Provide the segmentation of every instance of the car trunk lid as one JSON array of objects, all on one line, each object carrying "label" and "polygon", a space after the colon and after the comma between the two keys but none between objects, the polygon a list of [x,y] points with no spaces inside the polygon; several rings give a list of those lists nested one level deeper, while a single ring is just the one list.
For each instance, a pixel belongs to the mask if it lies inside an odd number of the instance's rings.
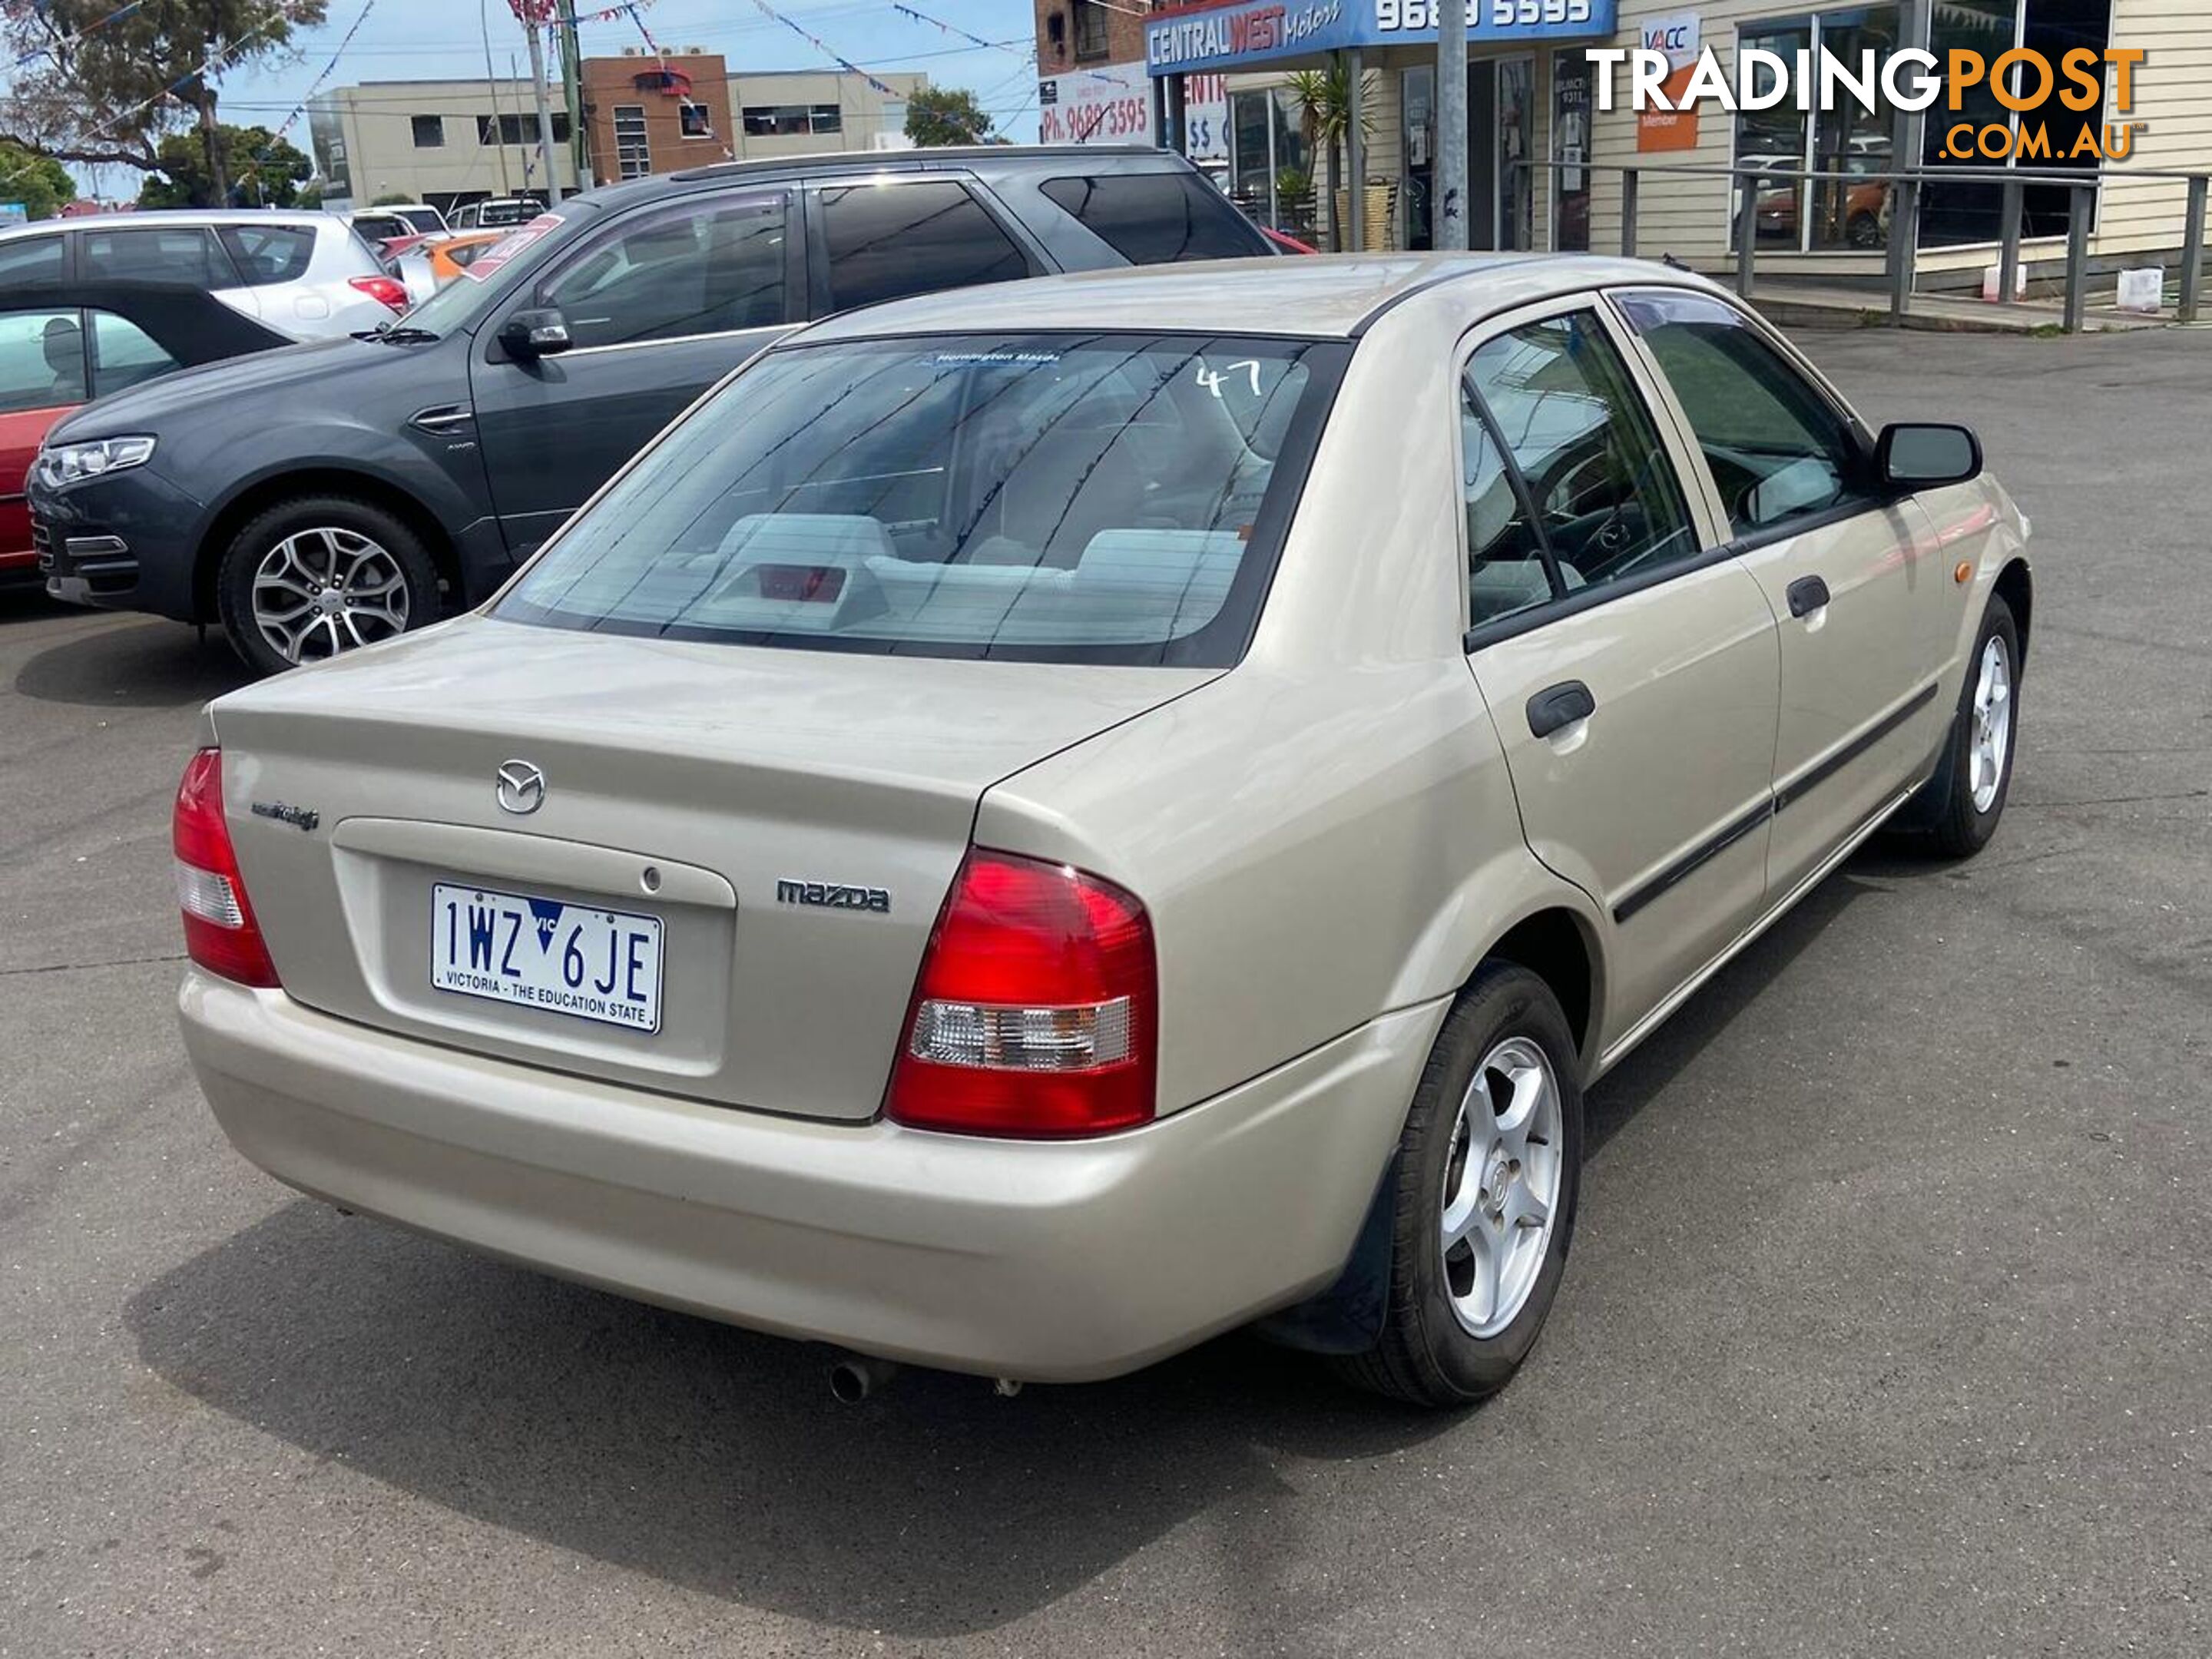
[{"label": "car trunk lid", "polygon": [[[817,1118],[863,1119],[878,1111],[928,933],[968,843],[978,799],[1000,778],[1206,682],[1218,671],[1006,663],[747,647],[566,632],[474,617],[237,693],[216,707],[229,822],[245,878],[287,994],[319,1010],[401,1034],[722,1103]],[[659,940],[653,1030],[549,1006],[433,986],[454,950],[492,979],[517,962],[530,970],[532,930],[550,934],[545,972],[565,941],[589,959],[580,991],[616,976],[629,946],[599,920],[607,917]],[[500,801],[499,773],[511,761],[543,776],[537,799]],[[501,910],[500,962],[470,957],[466,933]]]}]

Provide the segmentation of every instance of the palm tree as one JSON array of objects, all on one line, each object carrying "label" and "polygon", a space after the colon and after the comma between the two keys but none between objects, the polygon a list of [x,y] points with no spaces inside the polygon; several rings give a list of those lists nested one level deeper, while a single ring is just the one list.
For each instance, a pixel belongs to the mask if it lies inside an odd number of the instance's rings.
[{"label": "palm tree", "polygon": [[[1341,149],[1351,127],[1351,84],[1347,68],[1340,58],[1325,70],[1306,70],[1291,72],[1286,82],[1299,109],[1301,131],[1310,155],[1327,153],[1332,185],[1321,205],[1326,216],[1324,232],[1328,246],[1334,250],[1342,246],[1334,202],[1338,189],[1348,191],[1347,165]],[[1374,99],[1378,83],[1374,70],[1362,73],[1359,132],[1363,145],[1372,137]]]}]

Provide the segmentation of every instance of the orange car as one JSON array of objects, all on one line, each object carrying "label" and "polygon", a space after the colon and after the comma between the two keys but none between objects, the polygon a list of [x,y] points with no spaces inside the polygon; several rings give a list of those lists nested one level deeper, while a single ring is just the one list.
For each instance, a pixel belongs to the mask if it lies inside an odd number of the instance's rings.
[{"label": "orange car", "polygon": [[416,250],[427,256],[435,282],[441,288],[461,274],[476,258],[509,234],[510,228],[460,232],[427,240]]}]

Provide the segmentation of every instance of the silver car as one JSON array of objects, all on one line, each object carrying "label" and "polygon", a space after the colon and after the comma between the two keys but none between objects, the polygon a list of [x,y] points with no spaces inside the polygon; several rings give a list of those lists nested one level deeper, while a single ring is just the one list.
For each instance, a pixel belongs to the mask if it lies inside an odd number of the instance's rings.
[{"label": "silver car", "polygon": [[383,271],[369,248],[344,221],[327,213],[238,210],[151,210],[19,225],[0,231],[0,283],[118,280],[179,283],[201,288],[239,312],[297,340],[367,331],[393,319],[409,304],[405,283]]},{"label": "silver car", "polygon": [[1553,1306],[1576,1221],[1585,1090],[1878,828],[1908,827],[1945,856],[1977,851],[2004,811],[2032,603],[2024,520],[1957,425],[1864,426],[1817,371],[1720,289],[1668,268],[1605,259],[1458,255],[1234,263],[1013,283],[845,313],[785,339],[708,395],[611,482],[480,612],[214,702],[176,806],[186,1043],[206,1097],[241,1152],[305,1192],[602,1287],[854,1352],[848,1388],[904,1359],[1018,1382],[1109,1376],[1251,1321],[1393,1396],[1450,1407],[1501,1386]]}]

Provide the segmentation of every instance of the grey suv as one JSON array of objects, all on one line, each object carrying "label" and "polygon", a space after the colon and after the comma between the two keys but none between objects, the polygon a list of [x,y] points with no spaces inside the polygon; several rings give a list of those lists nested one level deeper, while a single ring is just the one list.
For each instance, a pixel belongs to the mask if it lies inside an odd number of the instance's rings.
[{"label": "grey suv", "polygon": [[633,182],[578,197],[523,225],[396,326],[163,381],[103,402],[53,428],[30,484],[36,532],[51,593],[81,603],[222,624],[240,655],[264,672],[338,654],[481,600],[647,439],[711,385],[783,331],[807,319],[908,295],[1063,270],[1269,253],[1272,246],[1181,157],[1151,149],[995,147],[725,165]]}]

